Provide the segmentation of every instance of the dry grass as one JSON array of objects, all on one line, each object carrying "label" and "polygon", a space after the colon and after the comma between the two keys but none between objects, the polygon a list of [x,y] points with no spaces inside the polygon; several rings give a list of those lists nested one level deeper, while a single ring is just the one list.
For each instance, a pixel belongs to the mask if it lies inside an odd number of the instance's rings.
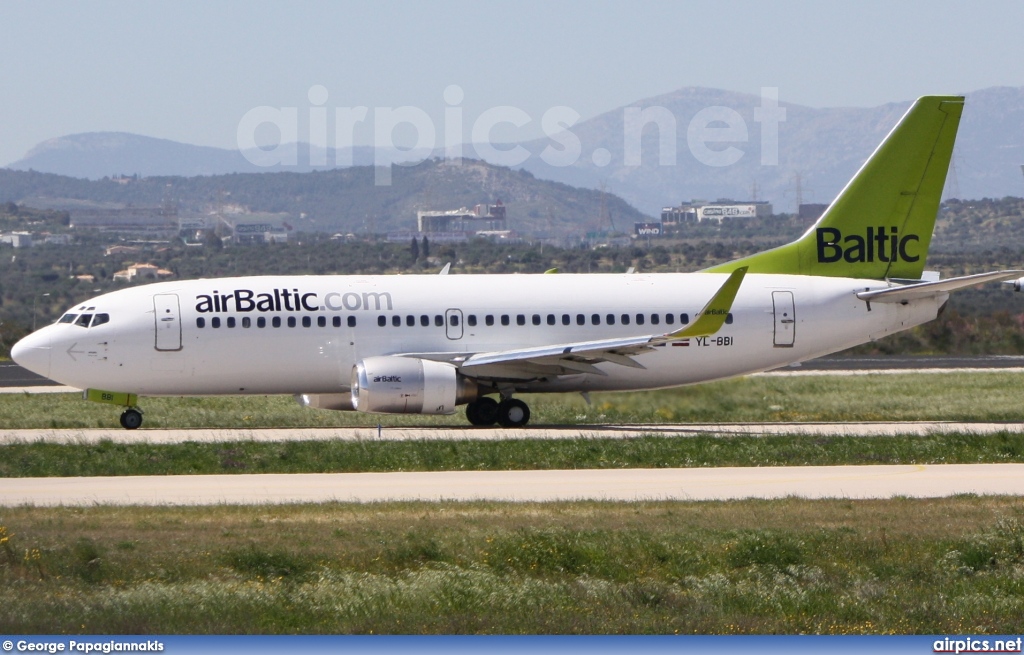
[{"label": "dry grass", "polygon": [[913,633],[1014,632],[1024,607],[1024,510],[1016,498],[958,497],[936,500],[842,501],[774,500],[770,501],[528,504],[468,503],[335,504],[288,506],[184,508],[5,508],[0,516],[14,546],[0,568],[0,630],[7,632],[389,632],[410,633],[737,632]]}]

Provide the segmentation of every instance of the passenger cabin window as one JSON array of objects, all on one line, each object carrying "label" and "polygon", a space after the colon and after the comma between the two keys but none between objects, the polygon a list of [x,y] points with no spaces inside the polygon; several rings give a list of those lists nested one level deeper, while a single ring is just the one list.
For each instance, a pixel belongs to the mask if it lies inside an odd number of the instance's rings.
[{"label": "passenger cabin window", "polygon": [[444,317],[440,315],[435,315],[434,320],[434,325],[437,327],[444,327]]},{"label": "passenger cabin window", "polygon": [[645,322],[645,318],[644,314],[637,314],[636,317],[636,324],[639,325],[643,325]]},{"label": "passenger cabin window", "polygon": [[471,314],[467,316],[467,324],[468,326],[473,327],[477,326],[477,319],[476,315],[472,314]]},{"label": "passenger cabin window", "polygon": [[336,316],[332,317],[332,326],[336,328],[340,328],[342,325],[342,321],[340,316]]},{"label": "passenger cabin window", "polygon": [[680,323],[684,325],[689,324],[689,318],[688,314],[684,313],[680,314]]},{"label": "passenger cabin window", "polygon": [[561,322],[563,326],[568,326],[571,322],[571,318],[569,314],[563,314],[561,317]]},{"label": "passenger cabin window", "polygon": [[629,325],[630,323],[630,316],[627,314],[622,314],[621,317],[621,323],[624,325]]},{"label": "passenger cabin window", "polygon": [[502,315],[501,318],[501,325],[506,326],[510,325],[510,319],[509,315]]},{"label": "passenger cabin window", "polygon": [[241,323],[243,328],[250,328],[251,326],[251,318],[247,316],[242,318],[242,323]]},{"label": "passenger cabin window", "polygon": [[535,313],[532,317],[532,324],[536,326],[542,325],[541,324],[541,316],[536,314]]},{"label": "passenger cabin window", "polygon": [[196,324],[197,328],[205,328],[206,322],[204,317],[198,317],[196,321]]},{"label": "passenger cabin window", "polygon": [[547,324],[547,325],[552,326],[556,325],[556,316],[553,314],[548,314],[546,318]]},{"label": "passenger cabin window", "polygon": [[296,318],[293,316],[289,316],[287,319],[287,327],[292,328],[296,327]]},{"label": "passenger cabin window", "polygon": [[274,316],[272,319],[272,327],[277,328],[281,327],[281,318],[278,316]]},{"label": "passenger cabin window", "polygon": [[261,316],[257,318],[257,327],[260,328],[265,328],[266,326],[266,318]]},{"label": "passenger cabin window", "polygon": [[488,326],[493,326],[494,324],[494,316],[492,315],[486,315],[485,318],[485,324]]},{"label": "passenger cabin window", "polygon": [[725,324],[731,325],[733,322],[733,316],[730,311],[730,313],[728,313],[725,320]]},{"label": "passenger cabin window", "polygon": [[457,327],[459,324],[459,316],[456,314],[451,314],[449,318],[449,322],[452,327]]},{"label": "passenger cabin window", "polygon": [[378,326],[381,327],[385,327],[387,323],[387,320],[385,316],[379,316],[378,319]]},{"label": "passenger cabin window", "polygon": [[407,315],[406,318],[406,325],[409,327],[415,327],[416,323],[416,317],[412,315]]},{"label": "passenger cabin window", "polygon": [[516,321],[517,325],[522,326],[526,325],[526,319],[525,315],[521,314],[517,315]]},{"label": "passenger cabin window", "polygon": [[424,327],[429,327],[430,323],[430,319],[428,315],[421,315],[420,318],[420,325]]},{"label": "passenger cabin window", "polygon": [[658,325],[660,322],[660,318],[659,314],[656,313],[651,315],[651,321],[652,325]]},{"label": "passenger cabin window", "polygon": [[236,327],[236,319],[233,317],[229,317],[226,319],[226,323],[228,328],[232,328]]},{"label": "passenger cabin window", "polygon": [[310,316],[303,316],[302,319],[302,325],[304,328],[308,328],[312,326],[312,321]]},{"label": "passenger cabin window", "polygon": [[218,317],[213,317],[211,320],[211,326],[214,328],[220,328],[221,324],[221,319]]},{"label": "passenger cabin window", "polygon": [[586,319],[585,315],[581,314],[577,314],[576,317],[576,321],[577,325],[582,326],[586,324]]},{"label": "passenger cabin window", "polygon": [[594,325],[600,325],[601,323],[601,318],[599,314],[593,314],[591,317],[591,323]]},{"label": "passenger cabin window", "polygon": [[317,325],[322,328],[327,326],[327,320],[325,316],[318,316],[317,321]]},{"label": "passenger cabin window", "polygon": [[393,327],[400,327],[402,323],[401,322],[401,317],[397,315],[396,315],[392,317],[392,323]]},{"label": "passenger cabin window", "polygon": [[350,327],[356,327],[356,317],[354,316],[349,316],[347,320],[347,325]]},{"label": "passenger cabin window", "polygon": [[665,317],[665,321],[667,325],[673,325],[675,320],[673,314],[666,314]]}]

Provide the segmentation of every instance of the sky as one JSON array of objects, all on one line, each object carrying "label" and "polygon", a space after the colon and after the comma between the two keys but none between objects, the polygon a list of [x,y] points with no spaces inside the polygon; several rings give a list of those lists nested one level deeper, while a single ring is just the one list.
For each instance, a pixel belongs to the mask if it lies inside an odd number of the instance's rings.
[{"label": "sky", "polygon": [[[762,87],[777,87],[780,101],[816,107],[870,106],[913,99],[920,95],[968,92],[993,86],[1024,86],[1024,4],[1016,0],[964,0],[706,1],[489,1],[257,2],[178,0],[174,2],[68,2],[4,0],[0,5],[0,165],[9,164],[46,139],[82,132],[119,131],[223,148],[237,148],[241,119],[256,108],[295,108],[304,127],[314,100],[334,117],[338,107],[417,107],[443,127],[446,88],[458,86],[466,140],[475,118],[491,108],[512,105],[532,119],[507,137],[532,138],[541,134],[540,118],[550,107],[568,106],[584,119],[690,85],[759,94]],[[373,141],[371,128],[354,133],[357,144]]]}]

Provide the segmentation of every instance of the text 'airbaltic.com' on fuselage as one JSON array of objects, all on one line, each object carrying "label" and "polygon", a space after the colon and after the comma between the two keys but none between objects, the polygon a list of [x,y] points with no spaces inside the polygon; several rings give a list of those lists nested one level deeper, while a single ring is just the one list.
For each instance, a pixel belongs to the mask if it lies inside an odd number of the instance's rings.
[{"label": "text 'airbaltic.com' on fuselage", "polygon": [[209,294],[196,295],[196,311],[200,313],[235,312],[325,311],[393,310],[393,302],[389,292],[348,292],[344,293],[332,292],[325,294],[322,306],[316,292],[301,293],[298,289],[275,289],[271,292],[258,293],[247,289],[237,289],[227,293],[222,293],[216,290]]}]

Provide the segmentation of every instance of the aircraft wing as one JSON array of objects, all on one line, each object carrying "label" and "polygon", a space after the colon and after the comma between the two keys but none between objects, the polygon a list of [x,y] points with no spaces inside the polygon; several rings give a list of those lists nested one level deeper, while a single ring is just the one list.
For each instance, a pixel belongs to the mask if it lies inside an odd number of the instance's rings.
[{"label": "aircraft wing", "polygon": [[900,303],[932,296],[983,283],[1010,280],[1024,276],[1024,271],[1016,270],[983,273],[937,281],[916,283],[879,290],[860,292],[856,294],[858,298],[870,302],[893,303]]},{"label": "aircraft wing", "polygon": [[724,324],[748,268],[742,267],[733,272],[718,291],[698,314],[695,322],[675,332],[658,334],[542,346],[500,351],[465,354],[434,353],[404,355],[446,361],[456,365],[463,374],[474,378],[519,380],[539,377],[588,373],[607,376],[595,365],[607,362],[635,368],[646,368],[632,357],[670,342],[692,337],[707,336],[716,333]]}]

